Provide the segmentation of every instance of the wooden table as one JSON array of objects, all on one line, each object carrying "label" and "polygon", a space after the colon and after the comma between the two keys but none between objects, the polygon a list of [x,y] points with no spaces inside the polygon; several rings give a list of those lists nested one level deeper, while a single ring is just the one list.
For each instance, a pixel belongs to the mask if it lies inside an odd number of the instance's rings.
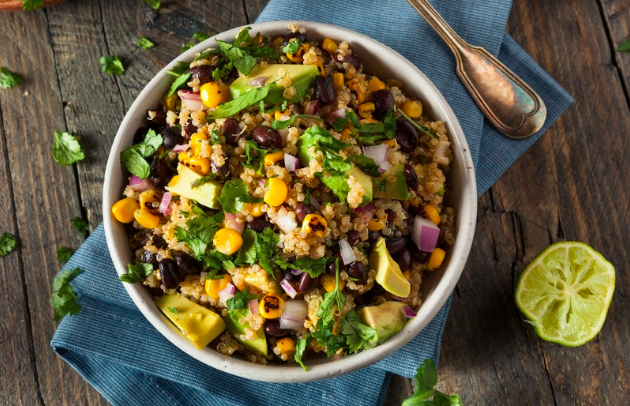
[{"label": "wooden table", "polygon": [[[476,238],[466,269],[457,288],[443,340],[439,388],[460,394],[465,404],[528,405],[627,405],[630,392],[630,289],[628,237],[630,229],[630,117],[629,102],[630,56],[613,52],[630,32],[630,0],[515,0],[507,31],[576,99],[574,106],[480,199]],[[71,217],[84,216],[94,229],[101,221],[101,189],[106,159],[118,124],[140,90],[197,30],[213,34],[254,21],[266,0],[166,0],[157,14],[139,0],[76,0],[31,13],[0,13],[0,65],[25,75],[25,84],[14,90],[0,91],[0,229],[20,237],[20,250],[0,260],[0,403],[6,405],[102,405],[108,402],[51,351],[49,343],[55,329],[49,302],[52,279],[60,267],[54,252],[63,245],[78,247],[83,240],[70,225]],[[513,299],[515,282],[525,265],[550,243],[562,240],[585,240],[617,266],[617,290],[605,325],[599,337],[579,348],[566,348],[539,340],[516,309]],[[52,160],[51,149],[54,129],[82,135],[88,158],[74,167],[61,167]],[[99,57],[110,54],[121,56],[127,68],[123,76],[111,77],[100,72]],[[386,405],[396,405],[411,392],[411,381],[397,376],[392,381]],[[146,36],[159,45],[148,51],[136,47],[136,38]]]}]

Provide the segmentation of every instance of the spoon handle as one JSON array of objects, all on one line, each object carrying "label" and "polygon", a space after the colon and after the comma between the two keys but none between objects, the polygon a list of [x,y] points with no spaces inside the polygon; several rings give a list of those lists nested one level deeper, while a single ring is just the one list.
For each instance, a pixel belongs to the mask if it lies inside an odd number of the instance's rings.
[{"label": "spoon handle", "polygon": [[546,107],[540,96],[515,74],[483,48],[469,45],[453,30],[426,0],[407,0],[446,43],[455,55],[457,66],[457,74],[487,119],[502,133],[508,137],[518,139],[526,138],[534,134],[543,126],[546,116]]}]

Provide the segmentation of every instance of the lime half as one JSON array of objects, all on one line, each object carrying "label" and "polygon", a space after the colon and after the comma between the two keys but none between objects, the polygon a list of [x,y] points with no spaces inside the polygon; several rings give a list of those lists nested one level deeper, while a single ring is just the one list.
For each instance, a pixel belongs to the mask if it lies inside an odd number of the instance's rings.
[{"label": "lime half", "polygon": [[589,341],[597,335],[603,326],[615,287],[615,267],[599,253],[585,243],[568,241],[555,243],[546,249],[533,261],[526,268],[521,275],[515,293],[516,304],[542,339],[572,347],[581,345]]}]

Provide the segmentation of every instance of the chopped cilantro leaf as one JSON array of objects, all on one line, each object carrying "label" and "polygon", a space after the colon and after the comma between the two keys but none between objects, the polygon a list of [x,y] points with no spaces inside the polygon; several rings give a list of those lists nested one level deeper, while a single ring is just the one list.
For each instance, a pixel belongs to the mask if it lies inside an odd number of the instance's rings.
[{"label": "chopped cilantro leaf", "polygon": [[179,314],[179,311],[174,307],[170,307],[170,306],[166,308],[172,313],[175,314]]},{"label": "chopped cilantro leaf", "polygon": [[219,46],[239,72],[244,75],[248,75],[257,63],[256,59],[240,47],[227,43],[223,41],[217,40]]},{"label": "chopped cilantro leaf", "polygon": [[128,264],[128,272],[120,276],[119,279],[123,282],[127,283],[131,283],[142,282],[148,276],[153,272],[153,265],[149,263],[137,262],[134,264]]},{"label": "chopped cilantro leaf", "polygon": [[294,124],[295,121],[299,119],[311,119],[320,121],[324,121],[321,117],[310,115],[295,115],[288,119],[283,121],[278,120],[274,120],[270,126],[274,129],[284,129]]},{"label": "chopped cilantro leaf", "polygon": [[267,228],[261,233],[257,233],[256,244],[257,259],[260,266],[264,268],[271,276],[275,278],[273,271],[273,261],[272,259],[275,255],[276,247],[279,242],[279,237],[272,228]]},{"label": "chopped cilantro leaf", "polygon": [[236,265],[241,265],[245,264],[254,265],[257,255],[256,250],[257,235],[255,231],[250,229],[245,229],[242,235],[243,243],[240,249],[238,250],[235,262]]},{"label": "chopped cilantro leaf", "polygon": [[205,176],[201,178],[194,180],[191,184],[191,188],[196,188],[200,186],[215,180],[217,176],[216,174],[210,174]]},{"label": "chopped cilantro leaf", "polygon": [[41,7],[43,4],[43,0],[22,0],[23,2],[23,6],[22,6],[24,11],[31,11]]},{"label": "chopped cilantro leaf", "polygon": [[178,61],[176,66],[171,70],[165,72],[173,76],[178,77],[185,73],[189,70],[189,64],[185,62],[179,61]]},{"label": "chopped cilantro leaf", "polygon": [[77,302],[78,299],[70,284],[71,281],[82,272],[80,268],[76,268],[76,269],[63,272],[60,273],[54,278],[50,303],[55,311],[54,318],[55,321],[60,321],[65,315],[75,315],[79,313],[81,306]]},{"label": "chopped cilantro leaf", "polygon": [[630,38],[628,38],[621,44],[617,50],[618,52],[629,53],[630,53]]},{"label": "chopped cilantro leaf", "polygon": [[341,132],[345,127],[348,121],[348,118],[346,117],[342,117],[344,118],[337,118],[332,124],[333,130],[335,130],[337,132]]},{"label": "chopped cilantro leaf", "polygon": [[[262,174],[263,164],[263,159],[266,154],[269,151],[259,147],[257,143],[252,140],[248,140],[246,146],[246,162],[242,163],[244,167],[252,169],[256,169],[258,174]],[[259,163],[255,164],[255,159],[257,159]]]},{"label": "chopped cilantro leaf", "polygon": [[17,238],[11,234],[4,232],[0,237],[0,257],[4,257],[15,250],[17,243]]},{"label": "chopped cilantro leaf", "polygon": [[[179,226],[175,227],[175,235],[178,242],[183,242],[187,244],[193,252],[196,258],[199,259],[205,254],[208,244],[210,244],[215,233],[220,228],[219,224],[223,219],[223,213],[221,212],[213,216],[208,215],[201,211],[201,213],[196,213],[197,217],[188,221],[187,224],[188,228],[187,230]],[[193,206],[193,212],[195,207]]]},{"label": "chopped cilantro leaf", "polygon": [[252,39],[249,33],[249,32],[253,28],[249,27],[245,27],[245,28],[241,30],[235,39],[233,45],[236,46],[240,47],[242,43],[248,43],[252,41]]},{"label": "chopped cilantro leaf", "polygon": [[282,48],[282,52],[286,54],[295,55],[298,51],[301,45],[300,39],[296,38],[291,38],[287,44]]},{"label": "chopped cilantro leaf", "polygon": [[75,217],[71,219],[71,223],[72,225],[79,233],[84,235],[87,234],[89,227],[88,223],[85,220],[80,217]]},{"label": "chopped cilantro leaf", "polygon": [[323,162],[325,170],[333,172],[344,172],[349,170],[353,167],[348,161],[344,161],[342,157],[338,154],[328,149],[323,149],[324,155],[324,160]]},{"label": "chopped cilantro leaf", "polygon": [[179,213],[182,217],[187,218],[189,217],[189,212],[181,210],[180,209]]},{"label": "chopped cilantro leaf", "polygon": [[55,131],[54,136],[54,143],[52,152],[54,160],[63,166],[71,165],[84,159],[85,155],[76,137],[66,132]]},{"label": "chopped cilantro leaf", "polygon": [[353,126],[354,127],[358,129],[361,127],[360,122],[356,114],[353,110],[349,110],[347,111],[346,112],[346,116],[350,121]]},{"label": "chopped cilantro leaf", "polygon": [[137,41],[137,45],[142,48],[146,50],[147,49],[149,49],[155,46],[155,43],[154,43],[150,40],[146,38],[139,38]]},{"label": "chopped cilantro leaf", "polygon": [[217,82],[224,79],[229,75],[232,70],[234,66],[232,62],[228,61],[227,63],[220,64],[218,67],[213,70],[212,75],[213,81]]},{"label": "chopped cilantro leaf", "polygon": [[263,100],[267,95],[270,89],[277,83],[273,81],[262,87],[255,88],[232,100],[221,104],[208,113],[207,117],[212,119],[229,117],[240,112],[242,110]]},{"label": "chopped cilantro leaf", "polygon": [[334,290],[325,294],[324,298],[319,307],[316,314],[318,318],[315,330],[312,335],[320,346],[326,348],[327,356],[332,356],[340,348],[345,344],[345,337],[341,335],[334,335],[332,330],[335,322],[334,317],[334,306],[336,305],[338,309],[342,309],[345,303],[346,297],[339,289],[339,259],[337,258],[335,263],[336,269],[336,282]]},{"label": "chopped cilantro leaf", "polygon": [[193,34],[192,38],[188,43],[181,47],[180,51],[183,53],[184,52],[201,42],[205,41],[206,39],[211,38],[206,34],[200,31],[198,31]]},{"label": "chopped cilantro leaf", "polygon": [[345,336],[349,353],[354,353],[366,348],[371,348],[374,344],[373,340],[376,336],[376,330],[362,323],[354,310],[347,314],[342,323],[341,334]]},{"label": "chopped cilantro leaf", "polygon": [[102,68],[103,72],[107,73],[111,75],[119,75],[123,74],[125,70],[121,60],[116,56],[105,55],[107,56],[101,56],[100,61]]},{"label": "chopped cilantro leaf", "polygon": [[192,74],[191,73],[187,73],[179,76],[175,79],[171,85],[167,94],[167,97],[171,97],[175,92],[187,86],[187,84]]},{"label": "chopped cilantro leaf", "polygon": [[122,152],[120,158],[122,166],[128,170],[132,174],[138,176],[142,179],[146,179],[150,173],[150,166],[144,158],[149,157],[162,145],[163,139],[162,135],[156,134],[154,130],[149,129],[143,141],[128,148]]},{"label": "chopped cilantro leaf", "polygon": [[347,196],[350,191],[350,187],[348,184],[348,176],[343,173],[330,174],[332,175],[326,177],[320,173],[315,174],[321,179],[325,178],[326,186],[330,188],[333,192],[342,202],[347,200]]},{"label": "chopped cilantro leaf", "polygon": [[307,333],[305,336],[299,339],[296,343],[295,347],[294,360],[307,372],[307,368],[302,361],[303,354],[306,348],[307,342],[309,336]]},{"label": "chopped cilantro leaf", "polygon": [[372,158],[362,155],[355,154],[349,157],[348,160],[354,163],[358,167],[362,170],[369,175],[373,177],[380,177],[381,175],[379,171],[379,167]]},{"label": "chopped cilantro leaf", "polygon": [[16,73],[10,71],[4,67],[0,67],[0,88],[9,89],[17,86],[21,84],[23,80],[22,76]]},{"label": "chopped cilantro leaf", "polygon": [[247,286],[243,291],[237,292],[232,298],[228,299],[226,305],[229,312],[235,311],[235,310],[247,308],[248,305],[251,300],[259,298],[259,295],[253,294],[249,294]]},{"label": "chopped cilantro leaf", "polygon": [[291,263],[281,260],[276,260],[276,263],[281,269],[286,270],[289,268],[300,270],[307,273],[312,277],[315,278],[319,276],[324,273],[326,269],[327,259],[323,258],[315,260],[308,258],[297,258]]},{"label": "chopped cilantro leaf", "polygon": [[240,212],[243,208],[245,203],[249,203],[254,202],[255,198],[250,195],[248,187],[242,179],[236,179],[235,180],[227,181],[222,188],[219,200],[224,211],[230,213],[235,213]]},{"label": "chopped cilantro leaf", "polygon": [[56,251],[56,253],[58,260],[62,263],[66,263],[71,257],[73,253],[73,250],[69,247],[63,246]]},{"label": "chopped cilantro leaf", "polygon": [[160,0],[144,0],[147,5],[154,10],[158,10],[160,8],[161,2]]},{"label": "chopped cilantro leaf", "polygon": [[[436,387],[438,376],[434,363],[431,359],[427,359],[423,363],[417,370],[415,376],[417,386],[415,391],[412,396],[403,401],[402,406],[419,406],[423,405],[454,406],[462,406],[461,400],[458,395],[447,395],[434,388]],[[432,396],[434,400],[429,400]]]}]

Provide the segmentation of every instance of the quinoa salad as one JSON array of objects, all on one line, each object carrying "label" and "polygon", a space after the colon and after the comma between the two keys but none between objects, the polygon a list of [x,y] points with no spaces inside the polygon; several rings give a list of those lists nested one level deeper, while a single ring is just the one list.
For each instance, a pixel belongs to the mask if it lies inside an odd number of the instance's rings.
[{"label": "quinoa salad", "polygon": [[146,285],[159,309],[199,349],[210,348],[229,356],[235,355],[255,363],[300,364],[312,357],[348,355],[375,347],[400,331],[415,315],[422,302],[420,291],[423,275],[441,267],[455,238],[455,210],[447,204],[450,191],[448,176],[452,158],[446,125],[425,115],[421,100],[405,94],[403,81],[364,72],[361,59],[343,39],[311,38],[303,28],[290,24],[285,36],[269,37],[243,29],[232,43],[217,41],[219,47],[197,54],[193,61],[179,62],[170,72],[173,81],[157,107],[147,112],[147,123],[136,131],[133,144],[121,153],[120,161],[130,179],[119,200],[110,209],[115,220],[124,224],[135,259],[121,281]]}]

